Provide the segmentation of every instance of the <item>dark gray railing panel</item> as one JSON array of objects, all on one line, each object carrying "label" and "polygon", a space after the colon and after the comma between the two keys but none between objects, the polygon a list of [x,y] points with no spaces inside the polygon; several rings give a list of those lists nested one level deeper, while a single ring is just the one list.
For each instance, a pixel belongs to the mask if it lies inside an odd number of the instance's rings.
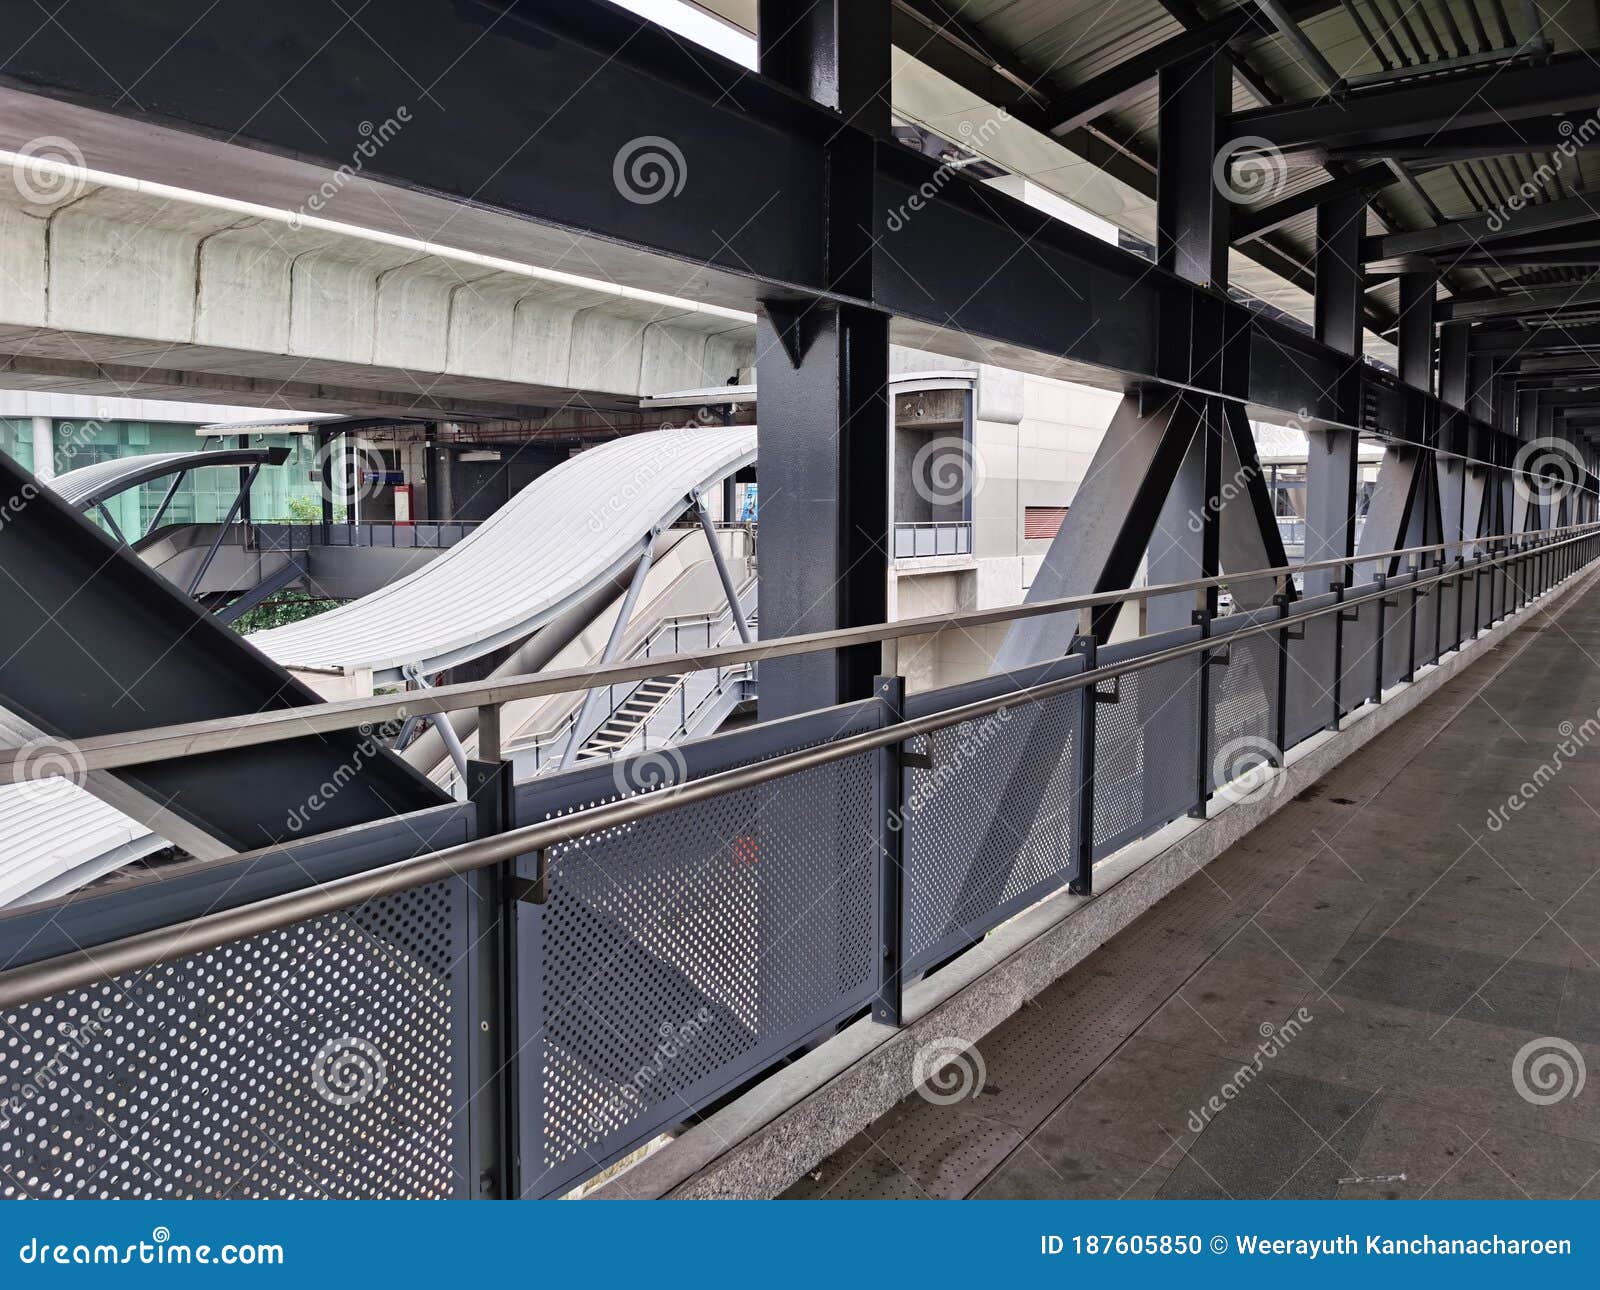
[{"label": "dark gray railing panel", "polygon": [[467,949],[465,886],[449,883],[420,888],[27,1005],[0,1016],[0,1031],[12,1038],[0,1051],[0,1198],[465,1197],[464,1113],[471,1091],[465,1078],[464,954]]},{"label": "dark gray railing panel", "polygon": [[[1292,747],[1333,722],[1333,664],[1336,628],[1333,614],[1325,614],[1303,623],[1303,637],[1289,640],[1286,694],[1287,707],[1285,726],[1287,747]],[[1294,605],[1297,612],[1314,611],[1335,604],[1336,597],[1332,593],[1304,599]]]},{"label": "dark gray railing panel", "polygon": [[[549,854],[549,902],[517,906],[519,1083],[522,1091],[522,1190],[525,1195],[558,1194],[783,1057],[808,1038],[863,1009],[877,988],[877,870],[884,809],[872,751],[559,846]],[[522,824],[639,792],[663,792],[709,773],[880,726],[886,710],[870,701],[549,777],[518,790],[518,819]],[[522,862],[523,877],[535,876],[535,859]]]},{"label": "dark gray railing panel", "polygon": [[1375,699],[1378,686],[1379,649],[1378,634],[1380,614],[1384,614],[1376,584],[1367,582],[1348,589],[1345,594],[1346,606],[1340,628],[1340,712],[1349,712]]},{"label": "dark gray railing panel", "polygon": [[459,802],[209,862],[193,862],[142,878],[86,888],[58,901],[0,909],[0,967],[13,968],[188,920],[208,913],[228,910],[470,840],[473,835],[473,808]]},{"label": "dark gray railing panel", "polygon": [[1277,689],[1280,664],[1277,634],[1258,634],[1230,642],[1226,639],[1230,632],[1277,617],[1275,609],[1256,614],[1244,613],[1218,618],[1212,625],[1212,635],[1219,638],[1219,662],[1212,664],[1210,686],[1211,721],[1208,744],[1208,785],[1214,790],[1254,765],[1269,763],[1277,752]]},{"label": "dark gray railing panel", "polygon": [[[1084,694],[1079,691],[1017,706],[940,731],[922,743],[934,764],[909,772],[905,806],[896,820],[904,830],[905,905],[902,923],[902,960],[906,973],[927,967],[968,946],[990,929],[1072,878],[1079,847],[1078,809],[1082,774],[1080,738]],[[912,717],[973,703],[1016,687],[1040,684],[1081,673],[1084,659],[1076,655],[1047,664],[911,697],[905,706]]]},{"label": "dark gray railing panel", "polygon": [[[1199,657],[1198,653],[1120,677],[1101,693],[1115,692],[1116,702],[1101,702],[1097,710],[1094,767],[1094,853],[1097,859],[1187,813],[1197,804],[1199,776]],[[1201,638],[1199,627],[1175,630],[1100,649],[1098,662],[1105,666]]]},{"label": "dark gray railing panel", "polygon": [[1411,585],[1415,580],[1415,574],[1407,572],[1389,579],[1386,590],[1393,605],[1386,610],[1385,624],[1383,685],[1386,690],[1399,682],[1409,673],[1412,655],[1412,624],[1417,598]]}]

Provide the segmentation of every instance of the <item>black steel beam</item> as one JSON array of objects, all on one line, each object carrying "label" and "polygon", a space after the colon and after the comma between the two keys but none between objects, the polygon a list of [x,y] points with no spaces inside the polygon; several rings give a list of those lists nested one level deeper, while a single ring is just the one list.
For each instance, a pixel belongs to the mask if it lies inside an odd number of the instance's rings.
[{"label": "black steel beam", "polygon": [[1532,354],[1571,349],[1600,351],[1600,323],[1567,327],[1550,325],[1527,330],[1489,330],[1479,327],[1470,338],[1474,352]]},{"label": "black steel beam", "polygon": [[1592,225],[1600,211],[1600,192],[1581,192],[1553,201],[1523,204],[1516,207],[1476,215],[1430,228],[1386,235],[1364,240],[1361,250],[1364,261],[1377,261],[1414,253],[1432,254],[1493,243],[1498,239],[1514,238],[1521,239],[1532,233],[1578,225]]},{"label": "black steel beam", "polygon": [[[753,312],[774,295],[849,303],[900,316],[922,344],[993,361],[996,343],[1142,379],[1177,379],[1161,358],[1156,322],[1168,301],[1196,319],[1216,308],[1212,294],[895,144],[873,141],[875,160],[862,161],[862,131],[777,84],[597,0],[396,0],[385,9],[388,57],[374,60],[367,36],[317,0],[289,0],[267,7],[176,0],[155,10],[137,0],[75,0],[74,17],[97,30],[96,58],[48,23],[10,57],[0,81],[29,91],[6,99],[35,133],[60,133],[55,104],[68,99],[89,162],[178,181],[202,160],[226,195],[302,193],[349,161],[347,142],[409,104],[409,119],[342,195],[375,189],[384,199],[349,211],[381,228],[399,212],[451,212],[448,233],[465,246],[546,261]],[[1214,392],[1317,419],[1353,423],[1359,412],[1334,394],[1345,362],[1295,329],[1224,302],[1219,317],[1248,336],[1249,361]],[[871,293],[843,294],[816,213],[839,164],[875,169],[876,202],[866,231],[893,253],[873,257]],[[614,172],[645,131],[671,140],[687,164],[683,182],[647,203],[621,193]],[[247,26],[253,57],[220,82],[214,69]],[[33,31],[37,13],[23,0],[0,0],[0,14]],[[121,88],[137,81],[143,92],[137,106]]]},{"label": "black steel beam", "polygon": [[[316,703],[317,696],[108,536],[9,458],[0,453],[0,569],[0,658],[0,703],[52,738],[69,741],[175,723],[240,716]],[[374,735],[352,730],[116,771],[115,778],[132,793],[232,850],[243,851],[438,805],[449,800],[440,789],[383,748]]]},{"label": "black steel beam", "polygon": [[1559,314],[1566,310],[1592,312],[1600,305],[1600,286],[1587,283],[1581,285],[1516,291],[1505,295],[1472,299],[1457,298],[1438,306],[1441,321],[1479,320],[1493,318],[1529,317]]},{"label": "black steel beam", "polygon": [[[1208,50],[1237,41],[1270,36],[1273,24],[1263,13],[1249,8],[1234,11],[1207,23],[1192,26],[1120,62],[1078,86],[1059,94],[1052,105],[1057,114],[1049,129],[1058,138],[1108,112],[1145,96],[1161,70]],[[1283,7],[1288,14],[1301,21],[1336,7],[1339,0],[1298,0]]]},{"label": "black steel beam", "polygon": [[1470,129],[1421,130],[1401,137],[1330,148],[1314,141],[1295,150],[1308,151],[1327,159],[1360,162],[1381,158],[1405,162],[1447,163],[1526,153],[1600,147],[1600,133],[1587,113],[1546,117],[1540,116],[1497,124],[1486,124]]},{"label": "black steel beam", "polygon": [[1277,201],[1254,207],[1241,207],[1235,212],[1231,234],[1235,243],[1257,238],[1310,211],[1327,200],[1353,192],[1374,192],[1396,182],[1393,173],[1387,166],[1377,164],[1362,167]]},{"label": "black steel beam", "polygon": [[1281,149],[1337,148],[1412,137],[1429,130],[1447,127],[1458,130],[1585,109],[1595,102],[1595,55],[1581,50],[1537,64],[1479,69],[1463,74],[1407,82],[1385,88],[1354,92],[1334,100],[1323,99],[1237,113],[1230,118],[1226,132],[1230,137],[1256,136]]}]

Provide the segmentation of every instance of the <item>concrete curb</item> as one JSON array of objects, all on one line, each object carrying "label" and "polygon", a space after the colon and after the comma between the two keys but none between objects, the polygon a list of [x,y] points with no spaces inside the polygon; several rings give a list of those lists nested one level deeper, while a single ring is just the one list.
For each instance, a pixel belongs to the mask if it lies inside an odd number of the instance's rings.
[{"label": "concrete curb", "polygon": [[1414,681],[1392,688],[1379,706],[1368,705],[1290,751],[1282,785],[1241,800],[1218,794],[1205,820],[1181,819],[1123,849],[1096,866],[1096,895],[1078,898],[1062,890],[1017,917],[932,976],[906,988],[903,1027],[893,1030],[864,1017],[593,1193],[595,1199],[696,1198],[750,1199],[775,1196],[914,1090],[914,1054],[931,1040],[953,1038],[974,1044],[1122,929],[1336,766],[1400,720],[1542,612],[1567,604],[1600,576],[1599,568],[1560,585],[1440,662],[1418,670]]}]

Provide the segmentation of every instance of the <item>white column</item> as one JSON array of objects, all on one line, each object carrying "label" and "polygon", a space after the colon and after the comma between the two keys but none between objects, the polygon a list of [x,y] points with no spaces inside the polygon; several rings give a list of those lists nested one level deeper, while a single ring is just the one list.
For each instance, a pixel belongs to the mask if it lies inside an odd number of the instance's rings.
[{"label": "white column", "polygon": [[49,480],[55,477],[54,462],[53,419],[47,416],[33,416],[32,421],[33,451],[32,471],[39,480]]}]

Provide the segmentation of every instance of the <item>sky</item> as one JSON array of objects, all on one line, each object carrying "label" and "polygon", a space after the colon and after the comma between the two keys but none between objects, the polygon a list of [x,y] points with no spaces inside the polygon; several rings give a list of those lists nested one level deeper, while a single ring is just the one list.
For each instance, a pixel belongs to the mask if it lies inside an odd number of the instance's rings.
[{"label": "sky", "polygon": [[674,31],[754,70],[757,53],[754,38],[680,0],[612,0],[617,4]]}]

